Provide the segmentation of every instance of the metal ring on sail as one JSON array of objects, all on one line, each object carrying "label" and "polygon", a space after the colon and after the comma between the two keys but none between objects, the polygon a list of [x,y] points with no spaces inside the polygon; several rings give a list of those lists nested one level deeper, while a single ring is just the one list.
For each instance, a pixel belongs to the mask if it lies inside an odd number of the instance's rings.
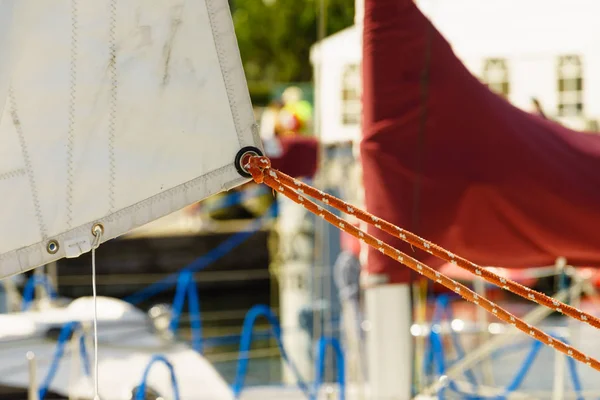
[{"label": "metal ring on sail", "polygon": [[241,149],[236,155],[234,164],[239,174],[244,177],[248,178],[252,177],[251,173],[247,170],[246,166],[250,158],[254,156],[264,156],[261,150],[253,146],[248,146]]}]

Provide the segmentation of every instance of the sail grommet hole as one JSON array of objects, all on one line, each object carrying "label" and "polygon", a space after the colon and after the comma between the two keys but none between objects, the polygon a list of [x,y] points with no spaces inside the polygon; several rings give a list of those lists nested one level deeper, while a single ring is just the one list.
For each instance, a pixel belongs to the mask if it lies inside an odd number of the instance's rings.
[{"label": "sail grommet hole", "polygon": [[259,156],[263,156],[262,151],[256,147],[252,146],[246,146],[241,149],[236,155],[235,160],[235,165],[236,169],[240,175],[246,178],[251,178],[252,176],[246,167],[251,157]]},{"label": "sail grommet hole", "polygon": [[55,254],[57,253],[59,249],[59,245],[57,241],[55,240],[50,240],[47,244],[47,252],[50,254]]},{"label": "sail grommet hole", "polygon": [[98,223],[97,223],[93,225],[91,230],[93,235],[96,237],[97,237],[104,234],[104,228],[102,224]]}]

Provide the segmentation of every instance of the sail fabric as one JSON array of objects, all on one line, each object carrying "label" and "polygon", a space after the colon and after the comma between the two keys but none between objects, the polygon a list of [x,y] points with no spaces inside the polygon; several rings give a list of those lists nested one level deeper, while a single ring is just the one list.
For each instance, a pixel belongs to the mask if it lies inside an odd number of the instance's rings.
[{"label": "sail fabric", "polygon": [[3,112],[8,92],[9,84],[9,74],[12,66],[13,54],[18,51],[13,44],[15,37],[19,32],[13,24],[15,13],[14,14],[16,0],[0,0],[0,86],[0,113]]},{"label": "sail fabric", "polygon": [[[12,12],[12,26],[0,26],[0,51],[0,79],[9,77],[10,87],[0,100],[6,100],[0,125],[0,278],[19,273],[66,256],[75,256],[89,250],[93,242],[92,227],[99,222],[104,228],[103,240],[108,240],[211,195],[249,181],[237,172],[234,163],[236,155],[245,146],[261,147],[227,0],[58,0],[50,1],[22,0],[0,0],[0,21]],[[14,50],[11,65],[5,63],[4,50]]]},{"label": "sail fabric", "polygon": [[[448,43],[411,0],[367,0],[365,10],[363,62],[363,136],[361,147],[367,210],[479,264],[511,268],[551,265],[562,255],[573,265],[600,266],[600,136],[568,129],[558,124],[520,110],[492,92],[475,78],[456,57]],[[388,275],[390,282],[407,282],[410,278],[410,272],[374,249],[368,254],[368,273]],[[432,266],[439,266],[444,262],[411,248],[373,228],[370,232]]]}]

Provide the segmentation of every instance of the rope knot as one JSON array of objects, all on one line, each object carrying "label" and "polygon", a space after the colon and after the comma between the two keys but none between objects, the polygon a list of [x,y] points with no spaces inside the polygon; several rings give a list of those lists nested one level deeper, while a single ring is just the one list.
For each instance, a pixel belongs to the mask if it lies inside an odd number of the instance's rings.
[{"label": "rope knot", "polygon": [[266,170],[270,169],[271,165],[270,161],[267,157],[261,156],[253,156],[249,158],[247,163],[245,167],[252,176],[254,181],[259,184],[264,182],[264,175]]}]

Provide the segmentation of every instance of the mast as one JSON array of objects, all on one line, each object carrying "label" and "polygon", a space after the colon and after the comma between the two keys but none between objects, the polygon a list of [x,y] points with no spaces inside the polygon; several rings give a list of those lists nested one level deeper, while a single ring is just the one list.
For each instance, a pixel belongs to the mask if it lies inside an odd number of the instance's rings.
[{"label": "mast", "polygon": [[[355,0],[355,25],[358,30],[362,32],[363,27],[364,13],[364,4],[365,0]],[[361,40],[362,42],[362,38],[361,36]]]}]

